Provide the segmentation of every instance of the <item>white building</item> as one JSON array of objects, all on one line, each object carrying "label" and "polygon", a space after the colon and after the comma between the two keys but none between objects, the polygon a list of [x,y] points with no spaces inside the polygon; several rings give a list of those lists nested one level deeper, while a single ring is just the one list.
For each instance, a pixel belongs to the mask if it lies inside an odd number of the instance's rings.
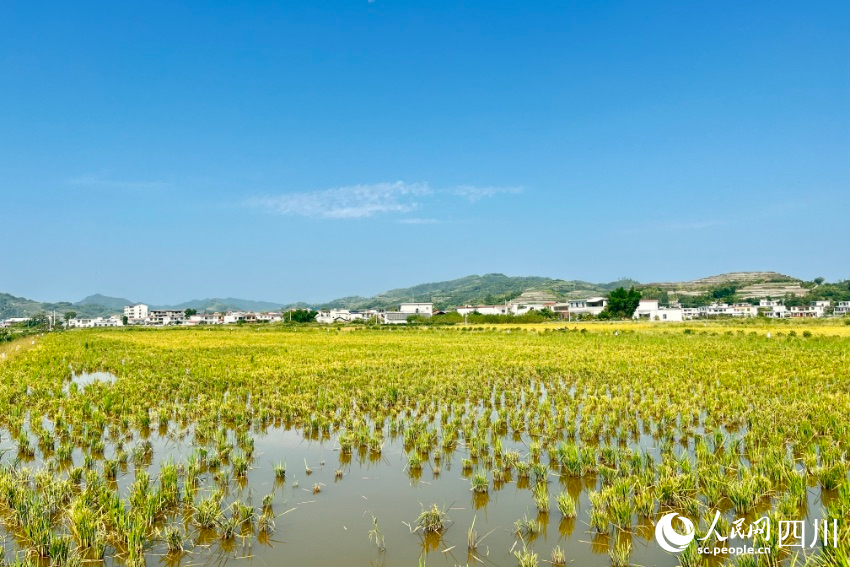
[{"label": "white building", "polygon": [[408,317],[412,316],[412,314],[398,311],[396,312],[384,312],[380,313],[381,322],[384,324],[406,324]]},{"label": "white building", "polygon": [[652,321],[671,322],[680,322],[684,320],[684,309],[676,307],[660,307],[658,299],[641,299],[633,317],[635,319],[643,319]]},{"label": "white building", "polygon": [[11,327],[12,325],[30,322],[31,318],[27,317],[11,317],[3,321],[0,327]]},{"label": "white building", "polygon": [[688,320],[696,319],[700,316],[700,312],[699,308],[693,307],[684,307],[680,309],[682,309],[683,315],[683,319]]},{"label": "white building", "polygon": [[433,314],[433,303],[416,303],[413,302],[409,303],[401,303],[399,311],[402,313],[406,313],[409,315],[419,315],[425,317],[431,317]]},{"label": "white building", "polygon": [[194,325],[215,325],[224,323],[224,314],[218,313],[203,313],[190,316],[183,324]]},{"label": "white building", "polygon": [[781,300],[767,299],[761,299],[757,309],[759,315],[770,318],[780,319],[789,317],[790,314],[787,308]]},{"label": "white building", "polygon": [[836,306],[833,313],[837,316],[843,316],[850,315],[850,301],[839,301]]},{"label": "white building", "polygon": [[331,310],[319,311],[316,316],[316,321],[321,324],[348,323],[356,321],[364,321],[378,313],[373,311],[352,311],[345,309],[329,309]]},{"label": "white building", "polygon": [[149,306],[145,304],[138,304],[125,306],[123,310],[124,316],[127,316],[129,324],[142,323],[149,315]]},{"label": "white building", "polygon": [[730,305],[723,303],[715,303],[705,306],[699,306],[698,311],[699,317],[754,317],[758,315],[758,307],[747,303],[741,303]]},{"label": "white building", "polygon": [[236,324],[240,322],[246,323],[256,320],[256,316],[251,316],[254,314],[251,314],[239,311],[234,312],[229,312],[223,316],[223,324]]},{"label": "white building", "polygon": [[831,306],[831,301],[815,301],[806,306],[794,306],[790,307],[790,316],[794,318],[818,318],[823,317],[826,313],[826,309]]},{"label": "white building", "polygon": [[28,317],[10,317],[3,321],[3,327],[10,327],[16,324],[21,324],[29,322],[32,319]]},{"label": "white building", "polygon": [[592,297],[585,299],[572,299],[567,301],[569,305],[568,310],[570,315],[574,316],[586,314],[596,316],[600,314],[608,304],[607,298],[601,297]]},{"label": "white building", "polygon": [[158,326],[177,325],[182,324],[186,319],[185,311],[180,310],[150,310],[148,316],[145,320],[145,325],[154,325]]},{"label": "white building", "polygon": [[102,317],[92,318],[73,318],[68,320],[67,323],[68,328],[85,328],[108,327],[115,327],[124,326],[121,318],[117,316],[111,316],[107,318]]},{"label": "white building", "polygon": [[269,323],[276,322],[280,322],[282,319],[281,313],[273,312],[269,312],[265,313],[256,313],[256,320],[259,322],[265,322]]},{"label": "white building", "polygon": [[531,311],[540,311],[547,308],[551,309],[557,303],[553,301],[542,301],[520,302],[512,302],[507,305],[513,315],[522,315],[530,312]]},{"label": "white building", "polygon": [[468,306],[459,307],[455,310],[462,316],[466,316],[473,313],[477,313],[483,315],[508,315],[513,313],[508,305],[475,305],[477,306],[467,305]]}]

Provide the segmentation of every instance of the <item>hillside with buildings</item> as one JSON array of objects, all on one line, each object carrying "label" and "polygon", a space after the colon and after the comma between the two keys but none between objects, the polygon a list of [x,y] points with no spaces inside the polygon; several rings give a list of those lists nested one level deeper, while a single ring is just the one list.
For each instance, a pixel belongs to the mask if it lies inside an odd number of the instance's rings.
[{"label": "hillside with buildings", "polygon": [[[436,311],[444,311],[466,306],[484,306],[563,303],[607,296],[613,288],[633,286],[641,291],[645,299],[657,299],[662,307],[679,303],[684,307],[697,307],[716,302],[748,302],[755,305],[762,299],[783,299],[787,305],[802,304],[812,300],[827,300],[838,301],[850,299],[847,282],[825,283],[819,278],[812,282],[805,282],[779,272],[733,272],[690,281],[642,283],[626,278],[607,283],[593,283],[580,280],[567,280],[535,276],[515,277],[497,273],[468,276],[448,281],[427,283],[390,290],[372,297],[349,296],[316,305],[297,303],[282,305],[278,303],[231,298],[217,298],[194,300],[174,305],[149,305],[152,310],[173,311],[195,310],[200,313],[255,312],[268,312],[299,308],[315,307],[322,310],[343,309],[354,311],[397,309],[400,304],[418,302],[432,303]],[[43,312],[61,317],[70,312],[89,318],[121,314],[123,306],[135,304],[130,300],[96,294],[77,302],[41,302],[0,292],[0,319],[12,317],[27,317]]]},{"label": "hillside with buildings", "polygon": [[621,286],[640,285],[635,280],[624,279],[613,282],[598,284],[577,280],[570,281],[545,277],[513,277],[498,273],[481,275],[472,275],[448,281],[420,284],[412,287],[391,290],[372,297],[346,297],[333,300],[322,304],[321,308],[368,309],[386,309],[393,308],[404,302],[425,301],[432,302],[437,309],[446,309],[469,304],[491,304],[504,303],[515,299],[523,294],[543,294],[552,301],[575,296],[602,294]]}]

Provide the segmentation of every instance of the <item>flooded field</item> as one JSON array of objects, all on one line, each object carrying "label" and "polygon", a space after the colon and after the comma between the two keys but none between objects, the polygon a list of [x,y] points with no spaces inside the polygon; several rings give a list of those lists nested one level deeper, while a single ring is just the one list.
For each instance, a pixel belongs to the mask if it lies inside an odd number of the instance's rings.
[{"label": "flooded field", "polygon": [[[850,399],[850,340],[846,338],[718,328],[644,332],[600,327],[583,331],[518,328],[353,330],[271,328],[80,331],[40,337],[30,348],[0,362],[0,448],[0,517],[5,535],[5,557],[50,564],[207,565],[250,561],[265,565],[711,565],[846,564],[850,499],[847,458]],[[737,540],[770,553],[700,557],[696,545],[714,545],[740,521],[748,527],[762,518],[775,529]],[[697,537],[680,551],[666,552],[656,540],[656,523],[671,511],[693,520]],[[805,547],[781,546],[778,523],[794,519],[807,524]],[[836,525],[835,541],[811,543],[815,522]]]}]

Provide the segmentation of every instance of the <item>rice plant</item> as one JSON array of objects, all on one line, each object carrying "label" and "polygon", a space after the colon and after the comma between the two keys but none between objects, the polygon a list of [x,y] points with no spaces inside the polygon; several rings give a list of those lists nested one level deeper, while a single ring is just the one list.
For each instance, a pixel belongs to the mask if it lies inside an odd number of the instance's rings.
[{"label": "rice plant", "polygon": [[427,509],[423,509],[416,521],[417,527],[425,533],[440,533],[444,531],[447,526],[448,521],[448,517],[445,509],[441,509],[437,504],[433,504]]}]

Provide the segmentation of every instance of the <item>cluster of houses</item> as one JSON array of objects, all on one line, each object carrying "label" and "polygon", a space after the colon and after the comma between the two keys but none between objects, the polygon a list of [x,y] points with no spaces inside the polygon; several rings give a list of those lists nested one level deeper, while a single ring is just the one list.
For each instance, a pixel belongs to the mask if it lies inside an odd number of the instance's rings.
[{"label": "cluster of houses", "polygon": [[334,309],[319,311],[316,316],[316,322],[323,324],[346,323],[360,321],[373,321],[380,324],[407,324],[408,317],[417,315],[427,318],[433,316],[435,312],[432,303],[412,303],[401,303],[399,311],[361,310]]},{"label": "cluster of houses", "polygon": [[[827,315],[831,306],[831,301],[813,301],[809,305],[786,307],[781,300],[761,299],[758,305],[747,303],[726,304],[718,303],[693,308],[683,307],[675,303],[670,306],[660,306],[658,299],[641,299],[633,317],[634,319],[664,322],[679,322],[696,319],[718,317],[751,317],[764,316],[770,318],[818,318]],[[544,301],[530,302],[507,302],[503,305],[467,305],[454,309],[459,315],[466,316],[474,313],[484,315],[522,315],[531,311],[547,309],[564,319],[598,317],[609,304],[606,297],[591,297],[583,299],[572,299],[565,302]],[[431,303],[403,303],[397,312],[370,310],[357,311],[342,309],[333,309],[319,312],[315,320],[322,324],[345,323],[370,320],[387,324],[405,323],[409,315],[420,315],[429,317],[436,313]],[[850,315],[850,301],[837,302],[833,312],[834,316]]]},{"label": "cluster of houses", "polygon": [[[803,306],[785,306],[782,300],[762,299],[758,305],[747,303],[713,303],[709,305],[691,308],[678,305],[660,306],[657,299],[641,299],[633,317],[634,319],[665,322],[676,322],[704,318],[729,317],[808,318],[819,318],[829,315],[850,316],[850,301],[838,301],[834,307],[830,301],[815,301]],[[187,314],[184,310],[157,310],[143,304],[124,306],[123,316],[84,318],[77,317],[69,319],[65,324],[70,328],[117,327],[127,325],[159,326],[180,325],[186,326],[270,322],[279,322],[285,319],[286,312],[241,312]],[[565,302],[543,301],[519,301],[507,302],[503,305],[465,305],[454,310],[464,317],[474,313],[485,315],[519,315],[547,309],[564,319],[570,320],[599,316],[609,303],[606,297],[591,297],[583,299],[571,299]],[[315,319],[318,323],[329,324],[373,321],[380,324],[406,324],[410,316],[430,317],[445,311],[435,311],[433,303],[411,302],[401,304],[398,311],[332,309],[319,311]],[[18,317],[0,321],[0,327],[9,327],[15,324],[26,323],[30,319]]]},{"label": "cluster of houses", "polygon": [[86,318],[72,318],[67,321],[67,327],[73,328],[116,327],[126,325],[162,326],[177,325],[189,326],[198,325],[211,325],[265,322],[280,322],[283,316],[280,312],[245,312],[239,311],[223,313],[205,313],[187,314],[186,310],[166,309],[151,309],[147,304],[137,304],[124,307],[123,317],[115,315],[108,317]]},{"label": "cluster of houses", "polygon": [[4,320],[0,321],[0,328],[8,328],[14,326],[12,325],[27,323],[32,319],[28,317],[11,317],[13,318],[8,318]]}]

